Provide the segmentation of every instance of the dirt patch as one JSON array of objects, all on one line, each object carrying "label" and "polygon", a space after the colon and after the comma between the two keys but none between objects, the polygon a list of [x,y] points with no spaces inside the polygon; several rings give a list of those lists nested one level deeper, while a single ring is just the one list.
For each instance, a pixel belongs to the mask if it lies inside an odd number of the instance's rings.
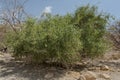
[{"label": "dirt patch", "polygon": [[[84,72],[89,70],[89,68],[94,68],[90,70],[97,74],[99,73],[104,74],[108,74],[111,78],[111,80],[119,80],[120,78],[120,59],[110,60],[111,59],[107,60],[103,60],[103,59],[98,60],[94,60],[91,62],[89,62],[89,64],[86,68],[82,68],[82,70],[79,66],[76,68],[74,68],[70,70],[67,70],[62,68],[50,67],[41,65],[37,65],[37,66],[29,64],[25,64],[25,63],[21,61],[15,61],[13,57],[12,58],[10,54],[4,53],[5,54],[0,54],[0,80],[79,80],[79,76],[81,75],[81,72]],[[105,65],[109,67],[109,69],[105,71],[104,70],[96,69],[101,65]],[[102,79],[97,79],[100,80],[104,80]],[[75,76],[76,75],[78,76]]]}]

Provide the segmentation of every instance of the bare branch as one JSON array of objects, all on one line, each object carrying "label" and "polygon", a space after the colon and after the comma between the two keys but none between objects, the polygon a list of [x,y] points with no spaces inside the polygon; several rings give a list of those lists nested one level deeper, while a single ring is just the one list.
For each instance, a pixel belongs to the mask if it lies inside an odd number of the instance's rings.
[{"label": "bare branch", "polygon": [[14,29],[17,29],[14,27],[19,27],[20,30],[22,27],[21,25],[25,17],[28,17],[28,15],[25,11],[24,4],[25,6],[25,3],[29,0],[3,0],[1,1],[2,3],[2,11],[1,15],[2,13],[1,19],[6,23],[8,23],[11,28],[16,32],[18,32]]},{"label": "bare branch", "polygon": [[109,36],[111,40],[112,41],[115,48],[119,50],[120,50],[120,22],[116,22],[113,26],[112,24],[112,28],[111,26],[109,31],[110,35],[111,36]]}]

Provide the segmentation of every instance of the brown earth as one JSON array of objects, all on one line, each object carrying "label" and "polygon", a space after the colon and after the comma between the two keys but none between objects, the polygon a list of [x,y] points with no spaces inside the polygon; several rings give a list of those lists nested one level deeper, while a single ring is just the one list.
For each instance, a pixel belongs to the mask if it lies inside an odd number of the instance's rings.
[{"label": "brown earth", "polygon": [[[87,63],[87,67],[82,68],[80,67],[79,69],[79,67],[69,70],[68,70],[61,68],[50,67],[38,65],[37,66],[23,63],[22,61],[15,61],[13,57],[11,57],[11,55],[7,53],[0,53],[0,80],[80,80],[79,78],[82,73],[83,72],[87,71],[91,71],[95,73],[96,74],[108,74],[110,76],[111,80],[120,80],[120,53],[115,51],[110,51],[110,52],[106,54],[104,58],[100,59],[98,59],[90,61],[89,60],[85,63]],[[105,80],[107,79],[98,78],[100,79],[95,79],[98,80]],[[101,69],[101,65],[102,67],[103,65],[108,67],[102,68]]]}]

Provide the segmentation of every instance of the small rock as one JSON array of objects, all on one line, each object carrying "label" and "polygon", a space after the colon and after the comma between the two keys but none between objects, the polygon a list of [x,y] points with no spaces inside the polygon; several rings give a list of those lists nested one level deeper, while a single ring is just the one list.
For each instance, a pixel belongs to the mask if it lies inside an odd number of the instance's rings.
[{"label": "small rock", "polygon": [[111,69],[106,65],[104,65],[100,67],[100,70],[106,71]]},{"label": "small rock", "polygon": [[81,75],[79,79],[77,80],[86,80],[85,76]]},{"label": "small rock", "polygon": [[92,70],[100,70],[100,67],[91,67],[87,69],[91,71]]},{"label": "small rock", "polygon": [[95,67],[91,67],[89,68],[87,69],[89,70],[95,70]]},{"label": "small rock", "polygon": [[16,77],[14,76],[12,76],[8,79],[11,80],[16,80]]},{"label": "small rock", "polygon": [[66,76],[72,77],[76,79],[79,79],[80,77],[80,73],[78,72],[72,71],[70,71],[66,73]]},{"label": "small rock", "polygon": [[8,70],[5,72],[9,73],[14,71],[13,70]]},{"label": "small rock", "polygon": [[94,72],[90,71],[86,71],[88,72],[83,73],[83,75],[86,79],[87,80],[96,80],[97,76]]},{"label": "small rock", "polygon": [[116,70],[119,72],[120,72],[120,69]]},{"label": "small rock", "polygon": [[1,54],[0,52],[0,57],[5,57]]},{"label": "small rock", "polygon": [[110,69],[111,72],[115,72],[115,69],[113,68]]},{"label": "small rock", "polygon": [[55,67],[51,67],[50,70],[51,71],[56,71],[56,68]]},{"label": "small rock", "polygon": [[47,73],[45,76],[46,79],[49,79],[53,77],[55,75],[52,73]]},{"label": "small rock", "polygon": [[110,80],[110,76],[107,74],[99,74],[99,77],[105,79]]}]

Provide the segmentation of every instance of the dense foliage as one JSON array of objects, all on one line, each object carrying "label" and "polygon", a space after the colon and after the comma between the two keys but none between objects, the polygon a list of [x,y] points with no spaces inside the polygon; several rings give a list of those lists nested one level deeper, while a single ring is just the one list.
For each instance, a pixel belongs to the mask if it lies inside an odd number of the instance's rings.
[{"label": "dense foliage", "polygon": [[83,47],[81,51],[80,49],[80,52],[83,56],[94,57],[99,55],[103,53],[104,53],[106,45],[105,41],[104,36],[106,32],[106,25],[108,21],[109,17],[109,15],[105,15],[102,13],[98,13],[97,11],[97,7],[93,6],[92,6],[86,5],[88,6],[84,6],[77,9],[75,13],[74,19],[76,27],[78,27],[81,31],[81,36],[80,41],[82,41],[82,47]]},{"label": "dense foliage", "polygon": [[99,55],[103,53],[105,49],[106,44],[105,43],[104,34],[106,33],[106,29],[105,27],[107,23],[109,16],[102,13],[99,14],[96,7],[87,5],[79,8],[76,10],[75,14],[72,15],[70,14],[63,16],[55,15],[57,16],[46,15],[46,17],[45,17],[40,20],[38,20],[31,18],[28,19],[23,26],[21,31],[18,31],[16,35],[14,32],[10,32],[9,36],[7,40],[7,41],[12,48],[14,52],[13,52],[15,56],[22,58],[22,57],[26,58],[30,57],[31,60],[37,62],[46,62],[46,61],[62,63],[71,63],[75,61],[80,59],[80,55],[87,57],[94,57]]},{"label": "dense foliage", "polygon": [[14,50],[15,56],[22,57],[30,57],[30,56],[36,61],[42,62],[46,61],[50,61],[66,63],[70,63],[77,59],[79,57],[76,52],[80,49],[80,44],[81,44],[79,40],[80,35],[79,37],[80,32],[71,25],[68,25],[69,21],[65,19],[67,18],[65,17],[55,16],[43,20],[39,22],[35,21],[37,20],[29,19],[26,21],[24,29],[17,34],[16,34],[10,38],[8,39],[13,41],[10,41]]}]

